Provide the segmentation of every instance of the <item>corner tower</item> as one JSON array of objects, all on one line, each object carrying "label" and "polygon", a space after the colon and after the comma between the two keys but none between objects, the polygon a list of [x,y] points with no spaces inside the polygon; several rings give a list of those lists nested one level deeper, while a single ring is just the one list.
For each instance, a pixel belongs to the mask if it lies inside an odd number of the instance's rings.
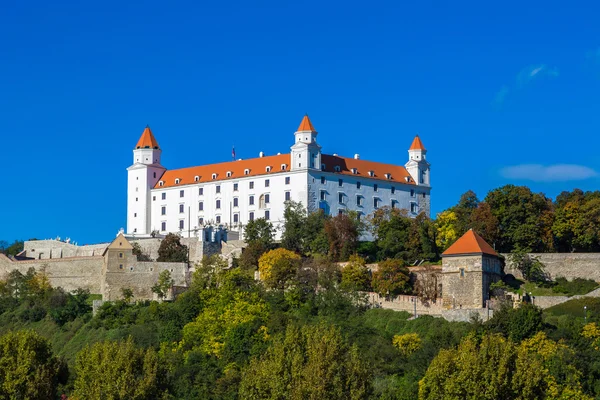
[{"label": "corner tower", "polygon": [[430,165],[426,159],[427,150],[425,148],[419,136],[416,135],[408,151],[409,155],[409,159],[405,166],[408,171],[417,185],[430,186]]},{"label": "corner tower", "polygon": [[127,168],[128,173],[127,208],[127,234],[143,236],[150,234],[152,230],[151,223],[151,190],[158,181],[166,169],[160,164],[161,158],[161,150],[149,126],[147,126],[144,130],[133,151],[133,165]]},{"label": "corner tower", "polygon": [[293,146],[291,146],[291,170],[314,169],[321,170],[321,148],[316,141],[317,133],[308,116],[305,114],[298,129],[295,133],[295,142]]}]

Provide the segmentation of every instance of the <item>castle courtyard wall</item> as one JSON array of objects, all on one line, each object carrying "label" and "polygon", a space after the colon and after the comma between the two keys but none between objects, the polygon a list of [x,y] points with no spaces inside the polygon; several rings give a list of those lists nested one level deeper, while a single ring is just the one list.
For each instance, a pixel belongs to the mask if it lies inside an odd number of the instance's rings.
[{"label": "castle courtyard wall", "polygon": [[[600,253],[531,253],[530,255],[537,257],[545,265],[545,269],[552,279],[559,277],[564,277],[570,280],[577,278],[590,279],[600,282]],[[521,280],[522,274],[514,268],[510,261],[509,254],[503,254],[506,261],[505,274],[512,274]]]}]

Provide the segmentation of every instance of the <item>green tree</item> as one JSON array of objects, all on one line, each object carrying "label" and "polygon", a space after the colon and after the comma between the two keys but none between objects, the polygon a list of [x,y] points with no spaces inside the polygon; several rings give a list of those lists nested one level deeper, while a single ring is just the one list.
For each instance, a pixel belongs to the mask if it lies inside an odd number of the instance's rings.
[{"label": "green tree", "polygon": [[281,241],[282,247],[294,252],[300,253],[304,251],[303,234],[304,225],[306,224],[307,215],[306,210],[300,202],[286,201],[285,203],[283,233]]},{"label": "green tree", "polygon": [[258,267],[258,261],[263,254],[269,250],[262,242],[258,241],[252,241],[254,242],[249,242],[247,246],[243,248],[242,253],[239,260],[239,265],[242,269],[250,271],[255,271]]},{"label": "green tree", "polygon": [[326,255],[329,250],[329,246],[328,237],[324,229],[325,223],[330,217],[325,214],[324,210],[320,209],[309,214],[306,219],[302,232],[304,248],[305,253],[313,255]]},{"label": "green tree", "polygon": [[146,262],[152,261],[152,260],[148,254],[144,252],[139,243],[137,242],[133,242],[132,245],[133,249],[132,251],[135,256],[137,256],[137,260],[139,261]]},{"label": "green tree", "polygon": [[100,342],[85,348],[77,354],[75,365],[76,378],[74,384],[73,398],[84,400],[88,399],[127,400],[131,399],[142,400],[149,400],[161,398],[164,392],[165,385],[157,354],[152,348],[145,350],[135,346],[130,336],[126,341],[114,342]]},{"label": "green tree", "polygon": [[545,271],[545,267],[538,257],[529,254],[521,251],[515,251],[508,256],[509,260],[513,267],[521,272],[524,279],[532,282],[541,283],[548,281],[548,277]]},{"label": "green tree", "polygon": [[271,222],[268,221],[263,218],[259,218],[254,220],[247,223],[244,229],[244,237],[245,241],[249,243],[258,242],[262,244],[265,248],[270,248],[273,246],[274,236],[275,230]]},{"label": "green tree", "polygon": [[379,263],[377,270],[373,273],[372,284],[373,289],[382,296],[395,296],[401,294],[410,292],[410,274],[403,261],[396,259],[388,259]]},{"label": "green tree", "polygon": [[180,236],[174,233],[169,233],[161,242],[158,251],[158,257],[157,261],[162,262],[188,262],[188,250],[187,246],[183,245],[180,240],[181,238]]},{"label": "green tree", "polygon": [[298,262],[300,260],[300,256],[292,251],[282,248],[278,248],[265,253],[259,258],[259,266],[260,278],[268,288],[274,288],[283,289],[286,287],[286,283],[295,275],[298,268],[297,260]]},{"label": "green tree", "polygon": [[532,193],[528,187],[522,186],[507,185],[490,191],[486,197],[485,201],[490,207],[493,214],[498,220],[500,234],[498,238],[496,249],[500,252],[510,252],[515,251],[536,252],[551,251],[554,246],[553,242],[552,227],[554,215],[552,201],[540,193]]},{"label": "green tree", "polygon": [[459,237],[468,231],[472,227],[471,225],[472,215],[477,208],[480,202],[475,193],[471,190],[470,190],[461,195],[458,203],[451,209],[455,214],[457,218],[456,227],[457,225],[457,232]]},{"label": "green tree", "polygon": [[575,252],[586,252],[600,251],[600,191],[588,192],[584,192],[577,188],[573,192],[562,192],[556,199],[554,204],[555,210],[555,218],[553,223],[552,230],[555,235],[558,249],[562,251]]},{"label": "green tree", "polygon": [[172,287],[174,283],[169,270],[162,270],[159,275],[157,282],[151,289],[153,293],[157,294],[160,299],[164,299],[167,295],[169,291]]},{"label": "green tree", "polygon": [[8,245],[9,244],[5,241],[0,241],[0,253],[2,253],[8,256],[15,256],[19,253],[24,250],[24,241],[20,240],[15,240],[12,244]]},{"label": "green tree", "polygon": [[422,348],[422,343],[421,339],[417,333],[409,333],[401,335],[395,335],[392,340],[393,345],[395,346],[402,355],[406,357],[411,355]]},{"label": "green tree", "polygon": [[478,206],[471,214],[470,227],[486,240],[490,244],[494,247],[500,235],[498,218],[493,213],[488,203],[484,202],[480,202]]},{"label": "green tree", "polygon": [[0,399],[54,399],[57,385],[62,367],[61,363],[53,354],[49,342],[33,331],[19,331],[7,333],[0,338]]},{"label": "green tree", "polygon": [[356,255],[350,256],[350,258],[348,263],[342,268],[341,275],[341,287],[346,290],[359,291],[366,291],[370,290],[371,284],[371,275],[364,259]]},{"label": "green tree", "polygon": [[239,394],[242,399],[284,399],[297,400],[310,399],[351,400],[368,399],[371,392],[369,367],[361,360],[357,348],[348,344],[337,328],[321,325],[314,326],[308,325],[299,328],[289,325],[283,338],[277,338],[271,347],[259,358],[252,359],[248,367],[243,371]]},{"label": "green tree", "polygon": [[406,260],[408,257],[408,245],[412,220],[407,215],[406,210],[402,210],[385,206],[379,209],[369,216],[369,221],[376,238],[377,247],[380,249],[379,254],[379,259],[394,258],[401,258]]},{"label": "green tree", "polygon": [[124,302],[127,303],[131,303],[132,299],[134,298],[134,294],[132,289],[130,288],[122,288],[121,291],[121,296]]},{"label": "green tree", "polygon": [[347,260],[350,255],[356,252],[358,244],[358,239],[362,230],[362,225],[356,213],[344,213],[325,220],[324,229],[329,245],[329,256],[335,261],[340,261]]}]

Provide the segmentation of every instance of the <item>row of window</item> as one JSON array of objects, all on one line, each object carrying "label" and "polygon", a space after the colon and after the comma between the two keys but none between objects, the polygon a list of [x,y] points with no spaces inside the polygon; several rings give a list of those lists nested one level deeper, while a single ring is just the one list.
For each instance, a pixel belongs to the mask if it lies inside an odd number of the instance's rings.
[{"label": "row of window", "polygon": [[[265,209],[264,214],[264,220],[270,220],[270,211]],[[250,221],[254,221],[255,217],[255,212],[249,212],[248,219]],[[185,228],[185,220],[179,220],[179,229],[182,230]],[[233,223],[239,223],[239,214],[233,214]],[[215,223],[220,225],[221,221],[221,216],[217,215],[215,218]],[[166,220],[161,223],[161,231],[166,231]],[[200,217],[198,220],[199,225],[204,225],[204,218]]]},{"label": "row of window", "polygon": [[[235,192],[239,190],[239,183],[233,183],[233,191]],[[265,179],[264,183],[264,187],[270,187],[270,179]],[[215,190],[217,194],[221,193],[221,185],[216,185]],[[291,181],[290,177],[285,177],[285,185],[289,185]],[[254,189],[254,181],[249,181],[249,189]],[[182,198],[185,196],[185,190],[180,190],[179,197]],[[200,196],[204,195],[204,189],[202,186],[199,190],[199,194]],[[166,199],[166,192],[161,193],[161,199],[164,200]],[[154,199],[155,201],[155,196]]]},{"label": "row of window", "polygon": [[[259,199],[259,208],[266,208],[269,203],[270,205],[270,194],[262,194]],[[248,205],[255,205],[255,195],[250,195],[248,199]],[[237,197],[233,199],[232,207],[239,207],[239,198]],[[200,201],[198,204],[198,210],[203,212],[204,208],[204,201]],[[217,199],[215,202],[215,209],[221,209],[221,200]],[[291,192],[285,192],[285,201],[291,201]],[[185,213],[185,205],[180,203],[179,208],[179,213]],[[167,210],[167,206],[161,206],[161,215],[166,215]]]}]

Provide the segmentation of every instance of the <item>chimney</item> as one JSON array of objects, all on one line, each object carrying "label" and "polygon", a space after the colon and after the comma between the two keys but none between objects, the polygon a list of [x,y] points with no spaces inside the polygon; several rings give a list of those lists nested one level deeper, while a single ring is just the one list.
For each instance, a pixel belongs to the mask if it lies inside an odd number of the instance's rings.
[{"label": "chimney", "polygon": [[356,159],[356,160],[360,159],[360,155],[358,153],[354,155],[354,159]]},{"label": "chimney", "polygon": [[262,158],[264,157],[264,152],[261,151],[259,154],[259,157]]},{"label": "chimney", "polygon": [[336,153],[332,153],[334,154],[332,155],[337,157],[339,155]]}]

